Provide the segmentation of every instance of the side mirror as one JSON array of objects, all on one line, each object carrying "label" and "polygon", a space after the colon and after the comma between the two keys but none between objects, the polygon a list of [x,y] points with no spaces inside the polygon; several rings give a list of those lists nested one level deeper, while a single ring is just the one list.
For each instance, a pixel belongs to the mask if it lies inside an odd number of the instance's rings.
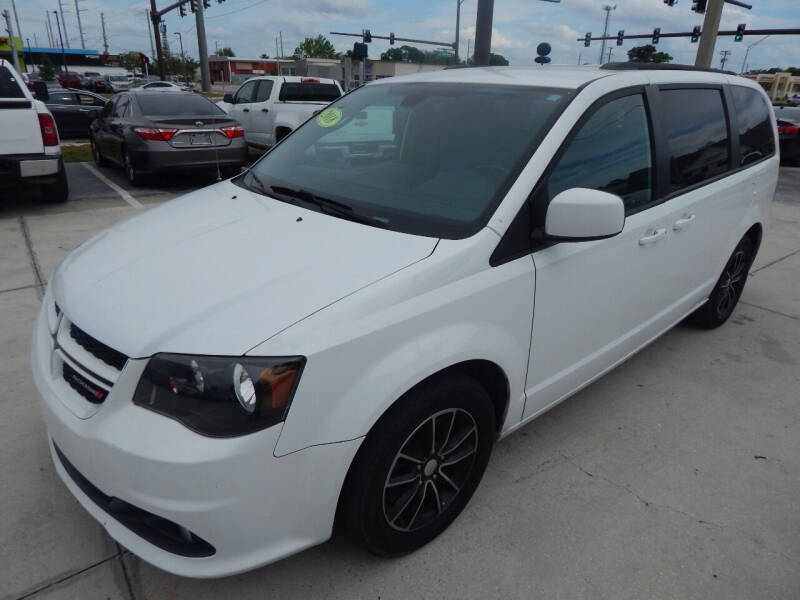
[{"label": "side mirror", "polygon": [[232,94],[228,93],[224,94],[223,100],[225,103],[234,104],[234,99]]},{"label": "side mirror", "polygon": [[559,193],[549,204],[545,220],[545,234],[548,239],[566,241],[591,241],[615,236],[622,231],[625,221],[625,208],[621,197],[602,191],[583,188],[572,188]]}]

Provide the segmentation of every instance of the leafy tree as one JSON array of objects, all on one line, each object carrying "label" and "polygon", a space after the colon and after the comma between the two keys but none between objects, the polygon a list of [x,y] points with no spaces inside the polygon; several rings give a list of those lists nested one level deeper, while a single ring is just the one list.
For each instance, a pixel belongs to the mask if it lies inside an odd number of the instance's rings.
[{"label": "leafy tree", "polygon": [[53,64],[48,55],[44,54],[42,58],[41,62],[38,67],[41,78],[46,81],[50,81],[53,80],[55,73],[55,69]]},{"label": "leafy tree", "polygon": [[403,62],[405,59],[404,54],[401,48],[395,48],[393,47],[385,52],[381,53],[381,60],[385,61],[396,62]]},{"label": "leafy tree", "polygon": [[490,53],[489,60],[489,64],[493,66],[508,66],[509,62],[503,55],[492,53]]},{"label": "leafy tree", "polygon": [[337,54],[333,45],[329,40],[322,35],[318,35],[316,38],[307,37],[294,49],[294,56],[300,58],[326,58],[330,59],[337,58]]},{"label": "leafy tree", "polygon": [[398,48],[391,48],[387,51],[381,54],[381,60],[416,63],[420,64],[426,62],[426,53],[414,47],[406,45],[404,45]]},{"label": "leafy tree", "polygon": [[264,53],[263,52],[260,56],[260,58],[264,59],[268,59],[270,58],[268,54]]},{"label": "leafy tree", "polygon": [[132,51],[128,51],[120,54],[120,63],[122,67],[128,71],[135,71],[141,68],[141,61],[139,52]]},{"label": "leafy tree", "polygon": [[657,52],[655,46],[651,44],[646,44],[646,45],[634,47],[627,51],[630,62],[640,62],[663,63],[668,63],[674,58],[666,52]]},{"label": "leafy tree", "polygon": [[231,47],[221,47],[217,53],[217,55],[222,56],[230,57],[234,57],[236,56],[234,52]]}]

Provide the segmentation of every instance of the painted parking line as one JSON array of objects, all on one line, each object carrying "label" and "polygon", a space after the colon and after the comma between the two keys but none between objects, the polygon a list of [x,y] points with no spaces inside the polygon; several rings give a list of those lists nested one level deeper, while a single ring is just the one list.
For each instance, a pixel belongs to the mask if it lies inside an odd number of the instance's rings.
[{"label": "painted parking line", "polygon": [[124,189],[112,181],[94,167],[95,166],[88,162],[83,162],[82,165],[104,183],[120,195],[121,198],[131,206],[138,209],[143,208],[143,205]]}]

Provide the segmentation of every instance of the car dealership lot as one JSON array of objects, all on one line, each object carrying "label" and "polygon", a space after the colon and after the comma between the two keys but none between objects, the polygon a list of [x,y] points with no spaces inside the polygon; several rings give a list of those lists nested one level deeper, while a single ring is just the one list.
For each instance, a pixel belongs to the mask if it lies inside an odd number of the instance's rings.
[{"label": "car dealership lot", "polygon": [[709,332],[679,325],[636,357],[498,445],[483,482],[462,516],[439,538],[416,554],[394,561],[377,560],[341,538],[271,566],[239,576],[209,581],[195,581],[164,574],[121,549],[67,492],[52,468],[29,368],[30,326],[38,308],[41,284],[64,255],[101,228],[214,180],[193,175],[155,180],[131,189],[121,171],[81,163],[67,165],[72,198],[66,205],[44,205],[35,194],[5,194],[0,206],[0,457],[3,485],[0,494],[0,598],[131,598],[302,597],[381,598],[432,597],[791,598],[800,590],[800,405],[797,401],[800,366],[800,169],[783,169],[769,228],[740,305],[727,325]]}]

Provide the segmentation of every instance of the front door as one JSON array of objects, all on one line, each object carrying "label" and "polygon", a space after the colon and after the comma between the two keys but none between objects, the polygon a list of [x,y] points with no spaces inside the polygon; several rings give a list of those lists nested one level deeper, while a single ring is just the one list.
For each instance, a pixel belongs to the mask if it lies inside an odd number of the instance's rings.
[{"label": "front door", "polygon": [[250,128],[247,133],[254,144],[263,147],[268,147],[274,145],[274,133],[275,113],[274,106],[270,99],[275,88],[273,80],[260,80],[259,84],[250,115]]},{"label": "front door", "polygon": [[657,199],[648,105],[642,88],[615,93],[593,105],[571,133],[567,143],[558,154],[535,191],[532,208],[538,222],[551,199],[561,191],[577,187],[599,189],[621,196],[626,208],[626,220],[623,231],[615,237],[598,241],[545,244],[533,253],[536,272],[536,292],[524,418],[532,417],[581,387],[619,362],[663,329],[667,320],[670,292],[664,287],[664,275],[670,268],[668,245],[670,234],[669,207]]},{"label": "front door", "polygon": [[239,88],[234,96],[234,103],[229,110],[229,116],[234,119],[241,125],[245,132],[245,138],[247,142],[252,142],[250,131],[251,125],[251,112],[259,81],[257,80],[251,80],[246,82]]}]

